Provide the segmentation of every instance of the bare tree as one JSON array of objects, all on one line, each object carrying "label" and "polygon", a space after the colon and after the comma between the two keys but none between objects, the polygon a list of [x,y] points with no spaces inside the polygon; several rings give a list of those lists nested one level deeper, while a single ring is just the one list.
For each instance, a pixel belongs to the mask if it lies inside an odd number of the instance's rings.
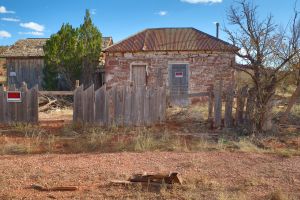
[{"label": "bare tree", "polygon": [[231,6],[227,13],[227,17],[230,24],[235,28],[231,30],[225,27],[225,30],[229,37],[232,43],[242,49],[236,54],[249,66],[246,68],[235,66],[234,67],[245,72],[252,78],[256,94],[255,115],[254,113],[255,119],[251,119],[254,121],[256,129],[260,132],[266,129],[266,124],[270,115],[272,97],[274,96],[277,84],[287,76],[290,71],[288,70],[289,66],[293,65],[295,55],[299,52],[299,35],[300,31],[299,26],[299,19],[296,11],[290,23],[284,28],[282,28],[273,22],[273,17],[270,15],[264,19],[260,20],[256,6],[246,0],[242,0]]}]

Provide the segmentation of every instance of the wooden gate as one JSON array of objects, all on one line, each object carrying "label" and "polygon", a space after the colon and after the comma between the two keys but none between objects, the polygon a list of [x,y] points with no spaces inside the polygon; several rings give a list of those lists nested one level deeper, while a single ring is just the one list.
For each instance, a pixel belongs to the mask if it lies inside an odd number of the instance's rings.
[{"label": "wooden gate", "polygon": [[[38,87],[36,86],[32,88],[28,91],[27,86],[24,82],[20,88],[21,89],[17,90],[13,84],[7,91],[1,85],[0,89],[0,123],[6,123],[4,124],[15,123],[37,123],[38,121]],[[20,91],[20,102],[8,102],[8,91]]]},{"label": "wooden gate", "polygon": [[136,126],[149,125],[161,122],[165,120],[166,102],[166,92],[165,87],[151,87],[141,86],[137,87],[133,86],[115,86],[108,90],[104,86],[96,91],[94,91],[94,87],[93,85],[83,91],[83,86],[81,86],[74,91],[74,108],[73,121],[78,122],[89,123],[94,125],[105,126],[117,125],[118,126],[129,126],[131,125]]},{"label": "wooden gate", "polygon": [[176,105],[185,106],[189,104],[188,93],[188,84],[189,84],[187,64],[173,64],[170,66],[169,73],[169,78],[170,98],[170,103]]}]

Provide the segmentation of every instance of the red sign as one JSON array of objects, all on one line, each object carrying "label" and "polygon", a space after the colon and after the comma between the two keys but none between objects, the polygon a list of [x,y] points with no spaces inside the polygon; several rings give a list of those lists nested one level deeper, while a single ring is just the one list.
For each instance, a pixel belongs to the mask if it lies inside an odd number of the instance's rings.
[{"label": "red sign", "polygon": [[22,102],[21,97],[21,92],[19,91],[8,91],[7,94],[7,102]]},{"label": "red sign", "polygon": [[182,78],[183,76],[183,72],[175,72],[175,77],[178,78]]}]

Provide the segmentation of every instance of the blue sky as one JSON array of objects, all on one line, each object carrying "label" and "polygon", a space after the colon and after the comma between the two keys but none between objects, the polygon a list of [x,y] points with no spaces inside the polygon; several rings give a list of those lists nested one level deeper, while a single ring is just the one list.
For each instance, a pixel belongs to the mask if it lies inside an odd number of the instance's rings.
[{"label": "blue sky", "polygon": [[[17,39],[26,38],[41,37],[45,38],[58,31],[62,24],[68,22],[76,27],[82,23],[85,11],[85,9],[90,9],[94,23],[100,30],[104,36],[112,36],[116,42],[144,29],[158,27],[194,27],[215,36],[215,27],[214,22],[220,22],[221,26],[226,25],[226,11],[235,0],[25,0],[0,0],[0,45],[8,45],[13,44]],[[254,3],[258,5],[260,14],[262,17],[271,12],[276,22],[283,25],[289,21],[292,14],[294,4],[294,0],[254,0]],[[221,39],[227,40],[226,34],[220,32]]]}]

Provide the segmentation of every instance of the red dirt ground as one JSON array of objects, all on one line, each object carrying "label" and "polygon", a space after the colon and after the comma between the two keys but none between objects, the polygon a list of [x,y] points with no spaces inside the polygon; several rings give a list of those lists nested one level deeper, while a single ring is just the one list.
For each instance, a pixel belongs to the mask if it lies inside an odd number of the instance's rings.
[{"label": "red dirt ground", "polygon": [[[220,152],[180,153],[166,152],[129,153],[102,154],[54,155],[56,154],[42,155],[7,156],[0,156],[0,199],[123,199],[269,199],[271,192],[280,191],[290,199],[300,199],[300,157],[284,158],[276,155],[266,154]],[[184,184],[173,189],[165,191],[149,191],[136,187],[110,186],[109,181],[113,179],[125,180],[133,173],[145,172],[164,172],[177,171],[181,173],[184,180]],[[79,186],[79,190],[74,192],[42,192],[31,189],[25,189],[32,184],[39,184],[50,187],[72,185]]]}]

